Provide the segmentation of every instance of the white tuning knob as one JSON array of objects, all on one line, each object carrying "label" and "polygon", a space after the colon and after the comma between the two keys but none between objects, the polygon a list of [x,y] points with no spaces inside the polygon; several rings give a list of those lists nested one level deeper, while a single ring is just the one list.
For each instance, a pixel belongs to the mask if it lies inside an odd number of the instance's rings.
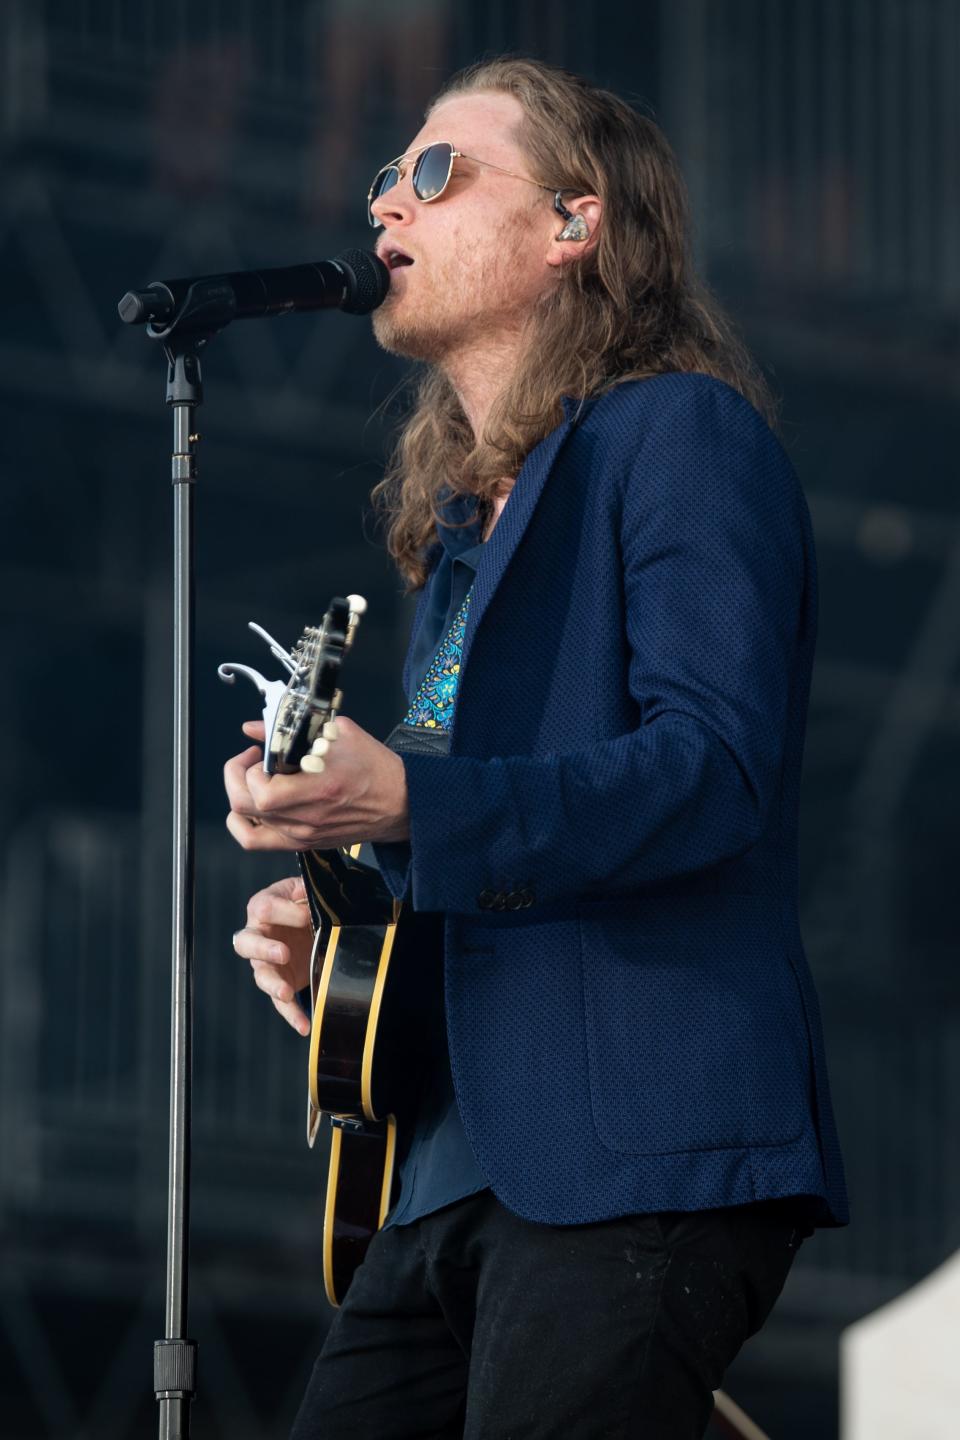
[{"label": "white tuning knob", "polygon": [[329,741],[335,740],[338,735],[338,730],[336,718],[325,721],[322,730],[322,737]]},{"label": "white tuning knob", "polygon": [[301,771],[308,773],[321,773],[326,769],[325,761],[318,756],[308,753],[301,758],[300,765]]},{"label": "white tuning knob", "polygon": [[328,738],[322,736],[313,741],[310,754],[316,757],[321,757],[325,755],[330,748],[331,742]]},{"label": "white tuning knob", "polygon": [[363,596],[356,594],[352,594],[345,597],[352,615],[360,616],[366,612],[367,608],[367,601]]}]

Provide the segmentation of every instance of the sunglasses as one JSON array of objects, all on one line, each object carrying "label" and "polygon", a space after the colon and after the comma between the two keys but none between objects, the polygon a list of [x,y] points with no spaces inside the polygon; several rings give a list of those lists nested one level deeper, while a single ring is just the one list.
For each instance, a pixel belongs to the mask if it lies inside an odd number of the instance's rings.
[{"label": "sunglasses", "polygon": [[376,229],[383,224],[373,213],[372,204],[396,185],[403,177],[409,161],[415,157],[412,174],[412,188],[417,199],[424,203],[429,203],[439,198],[446,190],[453,172],[454,161],[462,158],[533,185],[555,195],[555,208],[566,219],[572,218],[561,198],[564,193],[579,193],[567,188],[546,185],[458,151],[451,142],[435,142],[396,158],[378,172],[369,190],[367,199],[368,221]]}]

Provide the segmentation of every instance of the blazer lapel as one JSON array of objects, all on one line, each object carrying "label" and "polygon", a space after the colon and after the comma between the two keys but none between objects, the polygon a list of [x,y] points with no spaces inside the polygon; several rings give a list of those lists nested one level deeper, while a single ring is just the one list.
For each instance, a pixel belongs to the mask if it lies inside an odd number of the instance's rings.
[{"label": "blazer lapel", "polygon": [[475,632],[526,529],[561,447],[573,428],[573,421],[569,418],[572,407],[564,403],[568,418],[532,450],[520,470],[513,489],[489,540],[486,545],[472,586],[461,659],[461,671],[465,669]]}]

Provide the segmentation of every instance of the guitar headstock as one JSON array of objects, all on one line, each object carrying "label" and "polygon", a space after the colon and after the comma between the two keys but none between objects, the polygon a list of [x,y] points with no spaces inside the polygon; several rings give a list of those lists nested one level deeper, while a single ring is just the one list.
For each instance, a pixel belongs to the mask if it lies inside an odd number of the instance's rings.
[{"label": "guitar headstock", "polygon": [[268,682],[249,666],[229,663],[218,667],[221,678],[231,684],[236,673],[245,674],[256,684],[264,700],[263,715],[265,727],[264,768],[267,773],[295,773],[300,770],[321,770],[324,764],[312,753],[315,742],[335,736],[334,722],[343,697],[339,684],[342,660],[352,644],[359,620],[367,607],[363,596],[333,597],[320,626],[308,626],[290,652],[285,651],[266,631],[251,621],[249,626],[269,644],[271,651],[289,671],[289,680]]}]

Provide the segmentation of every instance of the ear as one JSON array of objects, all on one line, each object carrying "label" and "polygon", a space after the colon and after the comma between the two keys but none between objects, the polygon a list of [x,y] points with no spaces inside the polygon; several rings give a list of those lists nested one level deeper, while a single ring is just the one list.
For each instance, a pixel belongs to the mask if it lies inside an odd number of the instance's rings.
[{"label": "ear", "polygon": [[602,201],[596,195],[585,195],[572,200],[565,205],[573,217],[582,217],[589,233],[585,240],[571,239],[562,241],[558,238],[571,223],[558,214],[552,215],[553,231],[546,257],[547,265],[560,266],[574,262],[594,248],[598,241],[603,209]]}]

